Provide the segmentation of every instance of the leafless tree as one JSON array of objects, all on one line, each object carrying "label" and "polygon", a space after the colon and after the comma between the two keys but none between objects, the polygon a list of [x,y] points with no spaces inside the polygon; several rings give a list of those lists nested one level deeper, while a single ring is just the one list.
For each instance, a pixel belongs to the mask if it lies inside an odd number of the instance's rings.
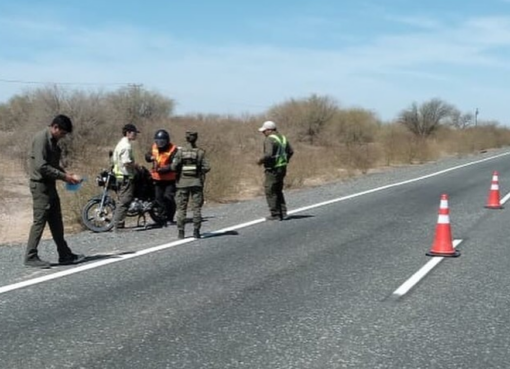
[{"label": "leafless tree", "polygon": [[109,94],[106,98],[116,111],[117,120],[138,124],[145,120],[151,121],[168,118],[172,114],[175,104],[174,100],[167,98],[156,92],[149,92],[139,85],[131,85]]},{"label": "leafless tree", "polygon": [[455,128],[460,129],[465,129],[469,127],[474,125],[474,114],[470,113],[463,113],[459,110],[455,108],[453,108],[451,113],[450,116],[450,120],[449,125]]},{"label": "leafless tree", "polygon": [[402,111],[399,116],[398,121],[402,124],[418,137],[425,138],[433,134],[450,115],[455,108],[451,105],[438,98],[435,98],[423,103],[419,107],[417,103],[413,103],[410,108]]}]

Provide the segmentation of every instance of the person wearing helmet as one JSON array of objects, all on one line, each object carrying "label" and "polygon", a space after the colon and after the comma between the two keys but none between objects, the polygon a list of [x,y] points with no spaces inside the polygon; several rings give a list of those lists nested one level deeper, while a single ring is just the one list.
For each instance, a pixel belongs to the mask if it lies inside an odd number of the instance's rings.
[{"label": "person wearing helmet", "polygon": [[150,151],[146,154],[145,158],[147,162],[152,162],[153,166],[151,174],[155,187],[155,196],[156,202],[161,212],[161,218],[166,220],[169,224],[175,224],[174,218],[176,210],[175,195],[176,189],[175,185],[176,177],[176,173],[171,168],[171,163],[178,148],[171,142],[169,132],[161,128],[155,132],[153,144]]},{"label": "person wearing helmet", "polygon": [[286,137],[278,132],[276,125],[273,121],[267,121],[258,129],[265,137],[263,155],[256,163],[264,166],[265,180],[264,188],[267,202],[271,214],[265,220],[282,220],[287,219],[287,208],[285,198],[283,192],[287,166],[293,154],[293,150],[289,142]]},{"label": "person wearing helmet", "polygon": [[185,224],[188,204],[191,198],[193,217],[193,223],[194,227],[193,238],[201,238],[200,232],[202,219],[201,210],[203,203],[203,189],[205,178],[205,174],[210,171],[210,166],[205,156],[205,151],[197,147],[196,143],[198,136],[198,132],[186,132],[186,146],[179,149],[172,164],[172,168],[177,171],[177,184],[176,182],[178,205],[177,218],[178,238],[182,240],[185,236]]}]

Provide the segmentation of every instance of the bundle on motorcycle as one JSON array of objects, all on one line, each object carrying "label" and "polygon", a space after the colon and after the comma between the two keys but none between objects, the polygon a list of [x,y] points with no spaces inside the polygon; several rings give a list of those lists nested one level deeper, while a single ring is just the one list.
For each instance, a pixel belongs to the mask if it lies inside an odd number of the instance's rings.
[{"label": "bundle on motorcycle", "polygon": [[[89,229],[94,232],[103,232],[111,230],[114,225],[114,216],[116,205],[118,186],[117,179],[112,170],[102,170],[96,178],[97,185],[102,188],[101,194],[93,197],[87,202],[82,211],[82,223]],[[154,186],[150,171],[146,168],[142,166],[137,168],[133,181],[135,194],[127,213],[127,217],[137,217],[137,227],[148,227],[146,213],[158,225],[164,224],[165,220],[161,215],[161,212],[155,201]]]}]

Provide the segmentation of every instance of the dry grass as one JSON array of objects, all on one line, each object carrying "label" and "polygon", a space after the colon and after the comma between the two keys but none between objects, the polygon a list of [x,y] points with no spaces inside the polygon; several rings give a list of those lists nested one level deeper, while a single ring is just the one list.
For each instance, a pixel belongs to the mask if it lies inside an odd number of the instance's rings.
[{"label": "dry grass", "polygon": [[[290,165],[286,182],[286,189],[320,185],[325,182],[341,180],[351,176],[358,175],[383,167],[421,163],[437,159],[446,155],[462,155],[510,144],[510,132],[508,128],[490,124],[464,129],[440,128],[432,137],[418,138],[400,124],[382,124],[373,113],[360,109],[341,109],[333,106],[331,101],[322,102],[315,97],[312,104],[300,105],[298,100],[283,109],[271,109],[266,115],[254,116],[193,115],[164,118],[160,116],[140,117],[136,122],[141,132],[135,144],[136,159],[143,163],[143,154],[151,147],[154,132],[161,128],[169,130],[173,144],[183,145],[186,131],[191,130],[199,132],[198,145],[205,149],[212,168],[207,177],[205,189],[207,204],[239,201],[263,194],[263,170],[255,164],[262,152],[263,136],[256,130],[265,119],[276,119],[271,114],[292,113],[293,119],[278,121],[280,131],[287,136],[294,148],[295,155]],[[76,129],[71,139],[65,142],[67,153],[65,160],[69,170],[82,174],[88,178],[81,190],[75,193],[60,191],[64,211],[65,223],[68,230],[80,229],[80,210],[89,198],[100,192],[94,180],[100,170],[109,166],[108,151],[112,150],[121,137],[121,127],[127,121],[115,117],[115,109],[97,96],[90,97],[80,95],[72,97],[62,113],[69,114],[74,121]],[[26,161],[28,149],[33,132],[47,126],[55,111],[40,102],[24,108],[33,110],[23,112],[24,122],[13,123],[0,113],[0,151],[5,163],[0,174],[0,205],[5,213],[7,197],[12,195],[6,178],[15,175],[26,181]],[[305,117],[321,117],[320,123],[311,130]],[[307,111],[321,108],[320,114]],[[30,210],[30,201],[21,203]],[[288,110],[294,107],[296,111]],[[16,124],[16,129],[11,129]]]}]

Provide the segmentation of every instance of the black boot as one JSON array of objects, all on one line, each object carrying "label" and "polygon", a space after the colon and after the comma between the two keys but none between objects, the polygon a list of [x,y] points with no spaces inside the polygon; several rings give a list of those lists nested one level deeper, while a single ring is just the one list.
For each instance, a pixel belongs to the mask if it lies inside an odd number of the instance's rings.
[{"label": "black boot", "polygon": [[179,230],[178,233],[178,238],[180,239],[184,239],[185,237],[185,235],[184,230]]},{"label": "black boot", "polygon": [[194,229],[193,236],[194,238],[198,239],[202,238],[201,237],[199,229]]}]

